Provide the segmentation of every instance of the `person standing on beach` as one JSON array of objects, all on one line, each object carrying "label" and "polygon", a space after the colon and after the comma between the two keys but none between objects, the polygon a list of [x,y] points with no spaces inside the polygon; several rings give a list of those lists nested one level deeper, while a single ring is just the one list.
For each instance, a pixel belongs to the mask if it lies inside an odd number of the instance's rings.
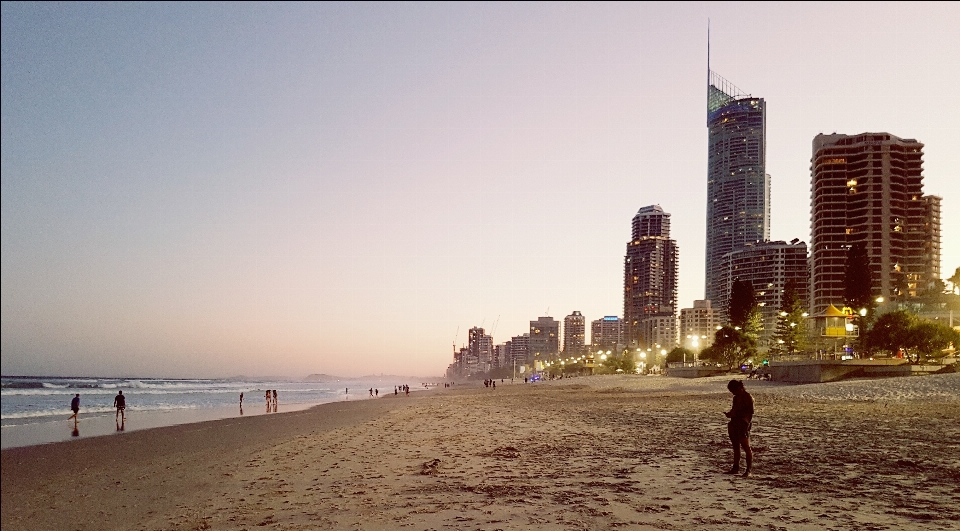
[{"label": "person standing on beach", "polygon": [[733,449],[733,466],[725,474],[736,474],[740,472],[741,447],[746,461],[746,467],[743,473],[743,477],[749,477],[752,467],[752,451],[749,440],[749,436],[752,425],[752,417],[754,413],[754,402],[751,395],[746,391],[742,380],[731,380],[726,387],[733,395],[732,409],[724,414],[730,419],[728,426],[728,433]]},{"label": "person standing on beach", "polygon": [[122,393],[122,390],[118,390],[118,394],[115,398],[114,402],[114,406],[116,409],[116,418],[121,419],[125,421],[125,398]]},{"label": "person standing on beach", "polygon": [[67,420],[73,419],[76,427],[78,420],[78,416],[80,404],[80,395],[76,394],[74,398],[72,399],[71,404],[71,409],[74,413]]}]

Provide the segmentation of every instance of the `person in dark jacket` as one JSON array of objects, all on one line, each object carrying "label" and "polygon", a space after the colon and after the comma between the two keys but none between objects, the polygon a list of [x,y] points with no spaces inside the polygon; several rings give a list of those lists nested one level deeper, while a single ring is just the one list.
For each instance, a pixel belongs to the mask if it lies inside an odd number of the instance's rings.
[{"label": "person in dark jacket", "polygon": [[754,402],[751,395],[746,391],[742,380],[731,380],[726,387],[734,395],[731,411],[724,413],[730,420],[728,424],[728,433],[733,449],[733,467],[725,473],[730,474],[736,474],[740,472],[741,449],[746,461],[746,467],[743,473],[743,477],[749,477],[752,467],[752,451],[750,445],[749,436],[752,425],[752,419],[754,412]]},{"label": "person in dark jacket", "polygon": [[125,420],[125,398],[123,395],[121,390],[115,398],[114,402],[114,406],[116,409],[116,417],[122,420]]},{"label": "person in dark jacket", "polygon": [[74,398],[72,399],[71,404],[71,409],[74,413],[67,420],[73,419],[76,425],[78,421],[78,416],[80,405],[80,395],[76,394]]}]

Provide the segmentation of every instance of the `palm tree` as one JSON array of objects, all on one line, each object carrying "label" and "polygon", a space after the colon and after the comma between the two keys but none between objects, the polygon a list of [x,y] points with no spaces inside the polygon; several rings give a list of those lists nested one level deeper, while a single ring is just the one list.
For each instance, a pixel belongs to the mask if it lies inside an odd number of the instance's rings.
[{"label": "palm tree", "polygon": [[954,275],[945,280],[951,283],[952,288],[951,292],[955,294],[960,294],[960,266],[955,270]]}]

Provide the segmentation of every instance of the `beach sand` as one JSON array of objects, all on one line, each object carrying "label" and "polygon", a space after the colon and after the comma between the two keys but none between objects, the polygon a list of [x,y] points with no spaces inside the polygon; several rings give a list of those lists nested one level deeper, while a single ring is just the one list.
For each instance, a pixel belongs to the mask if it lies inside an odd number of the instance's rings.
[{"label": "beach sand", "polygon": [[214,530],[301,529],[684,529],[853,530],[960,529],[960,374],[804,386],[746,381],[758,407],[751,440],[755,451],[754,476],[745,478],[722,475],[731,457],[723,413],[731,404],[724,377],[693,381],[659,377],[604,376],[484,388],[471,385],[378,400],[331,403],[301,412],[207,422],[2,451],[2,529],[210,529]]}]

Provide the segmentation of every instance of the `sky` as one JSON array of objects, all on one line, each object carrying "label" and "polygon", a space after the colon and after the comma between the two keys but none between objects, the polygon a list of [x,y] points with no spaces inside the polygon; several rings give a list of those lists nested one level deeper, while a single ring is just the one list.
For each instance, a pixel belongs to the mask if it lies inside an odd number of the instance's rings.
[{"label": "sky", "polygon": [[440,377],[473,326],[483,326],[498,344],[529,330],[529,321],[547,315],[560,320],[576,309],[589,321],[622,313],[623,259],[634,213],[656,203],[672,215],[672,235],[680,249],[679,308],[704,296],[707,26],[710,22],[712,70],[767,104],[767,171],[772,177],[772,240],[809,240],[811,143],[817,133],[885,132],[924,142],[924,192],[943,197],[943,277],[960,267],[960,103],[960,3],[239,3],[2,3],[2,374],[194,377],[404,374]]}]

